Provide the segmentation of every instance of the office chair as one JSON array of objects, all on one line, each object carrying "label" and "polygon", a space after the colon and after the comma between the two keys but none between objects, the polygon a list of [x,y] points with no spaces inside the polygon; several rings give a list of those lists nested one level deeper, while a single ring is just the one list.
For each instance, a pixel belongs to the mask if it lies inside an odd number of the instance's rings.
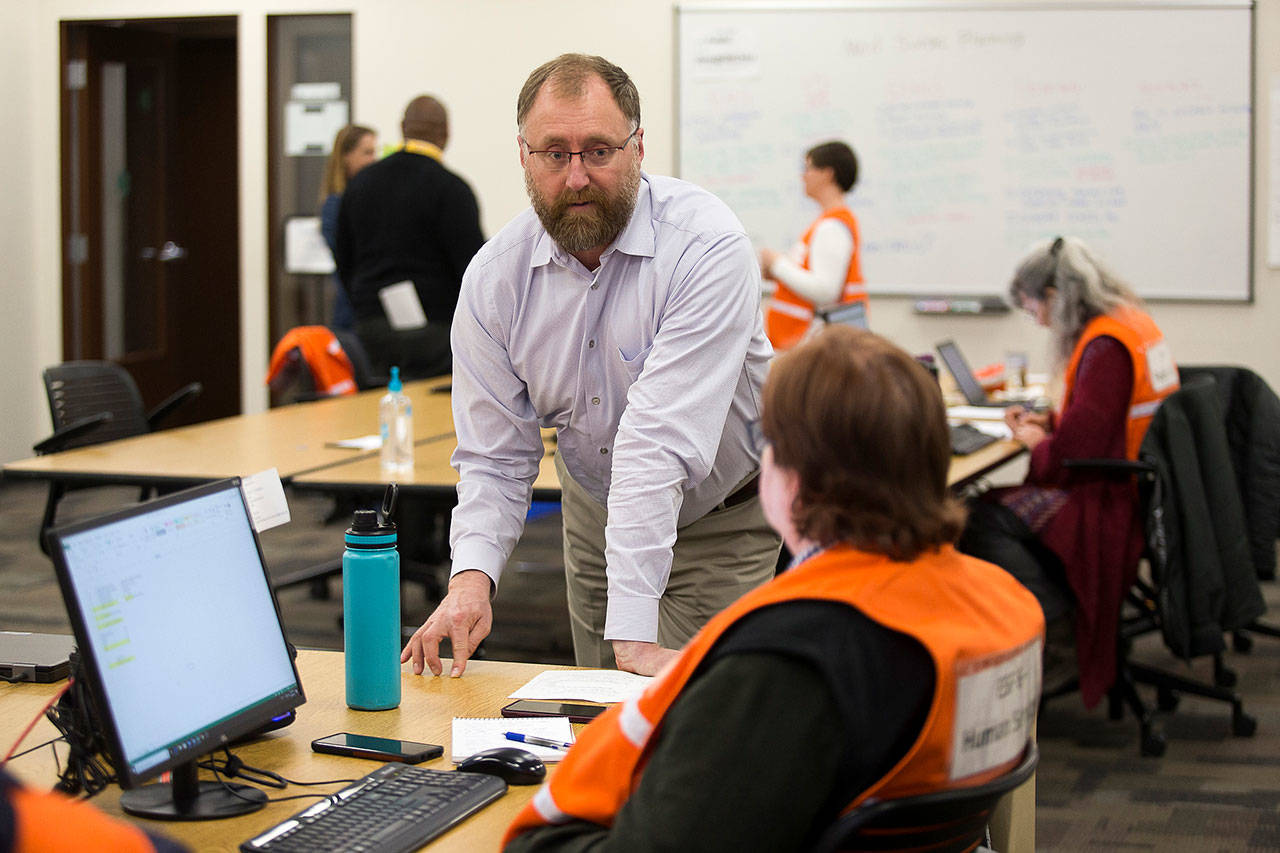
[{"label": "office chair", "polygon": [[[1265,609],[1253,571],[1244,534],[1243,512],[1227,453],[1216,388],[1211,378],[1188,383],[1165,399],[1157,411],[1136,460],[1097,459],[1069,460],[1063,464],[1078,471],[1137,479],[1151,580],[1137,579],[1128,591],[1118,630],[1116,679],[1109,693],[1111,718],[1119,719],[1126,704],[1139,720],[1141,755],[1161,756],[1167,745],[1150,708],[1137,692],[1138,683],[1156,686],[1158,708],[1170,712],[1177,707],[1180,694],[1187,693],[1231,704],[1233,736],[1253,736],[1257,722],[1243,711],[1242,702],[1222,673],[1223,633],[1250,623]],[[1215,684],[1211,685],[1140,663],[1131,657],[1134,639],[1159,630],[1168,649],[1183,660],[1212,655],[1215,663]]]},{"label": "office chair", "polygon": [[812,849],[812,853],[831,853],[848,850],[903,850],[947,853],[973,850],[979,845],[989,845],[987,822],[999,800],[1031,777],[1038,762],[1038,750],[1034,741],[1028,741],[1018,766],[986,784],[890,800],[868,800],[836,821],[823,835]]},{"label": "office chair", "polygon": [[[1241,490],[1254,568],[1259,580],[1276,580],[1276,542],[1280,535],[1280,398],[1261,377],[1248,368],[1233,366],[1184,366],[1179,369],[1184,381],[1193,381],[1208,375],[1216,381],[1222,407],[1233,471]],[[1280,626],[1256,620],[1245,628],[1233,632],[1232,645],[1237,652],[1248,652],[1253,646],[1251,633],[1280,639]]]},{"label": "office chair", "polygon": [[[198,396],[204,388],[199,382],[190,383],[166,399],[149,413],[145,412],[141,395],[131,375],[120,365],[106,361],[72,361],[46,368],[42,373],[55,433],[33,446],[34,452],[41,455],[153,432],[163,420],[182,404]],[[105,484],[91,479],[70,481],[51,481],[38,537],[41,550],[47,552],[43,533],[55,522],[58,502],[69,490]],[[140,500],[150,497],[150,489],[143,489]]]}]

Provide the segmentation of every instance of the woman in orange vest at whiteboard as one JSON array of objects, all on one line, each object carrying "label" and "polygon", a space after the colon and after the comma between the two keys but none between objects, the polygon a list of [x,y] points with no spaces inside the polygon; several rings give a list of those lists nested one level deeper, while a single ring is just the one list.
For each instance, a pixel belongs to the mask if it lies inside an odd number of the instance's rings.
[{"label": "woman in orange vest at whiteboard", "polygon": [[766,517],[796,556],[786,571],[716,614],[640,695],[605,712],[583,730],[553,776],[516,818],[505,839],[507,853],[561,850],[807,851],[839,814],[863,802],[979,784],[1016,762],[1028,739],[1038,703],[1043,619],[1033,596],[1002,569],[958,553],[951,544],[963,524],[963,508],[948,492],[949,441],[939,387],[911,356],[871,332],[833,325],[774,362],[762,393],[760,498]]},{"label": "woman in orange vest at whiteboard", "polygon": [[786,350],[796,345],[813,324],[815,308],[841,303],[867,300],[859,259],[860,240],[857,220],[846,204],[845,196],[857,182],[858,162],[853,150],[844,142],[832,141],[815,146],[806,153],[803,177],[805,194],[819,204],[822,212],[788,254],[765,248],[760,251],[762,275],[777,285],[765,318],[766,332],[776,350]]},{"label": "woman in orange vest at whiteboard", "polygon": [[[1010,299],[1051,332],[1053,358],[1065,384],[1062,402],[1054,412],[1035,413],[1013,405],[1005,413],[1013,435],[1031,450],[1029,473],[1023,486],[993,491],[972,506],[969,522],[959,544],[963,551],[1002,566],[1030,588],[1040,602],[1048,625],[1046,691],[1071,675],[1072,657],[1078,662],[1081,693],[1091,707],[1114,681],[1116,625],[1123,593],[1132,582],[1143,541],[1135,487],[1130,482],[1071,473],[1062,465],[1065,460],[1092,458],[1134,459],[1159,402],[1179,387],[1178,372],[1165,339],[1132,290],[1101,263],[1080,239],[1059,237],[1036,246],[1017,268],[1010,286]],[[1076,650],[1069,649],[1073,633]]]}]

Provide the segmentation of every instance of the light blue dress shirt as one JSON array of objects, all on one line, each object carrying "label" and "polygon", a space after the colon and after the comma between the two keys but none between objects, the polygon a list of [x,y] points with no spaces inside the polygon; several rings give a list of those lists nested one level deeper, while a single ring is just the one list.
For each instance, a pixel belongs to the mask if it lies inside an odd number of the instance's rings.
[{"label": "light blue dress shirt", "polygon": [[743,226],[720,200],[694,185],[671,178],[643,174],[632,219],[591,272],[553,242],[529,208],[481,248],[465,273],[452,329],[454,422],[458,445],[451,462],[461,476],[451,528],[453,572],[479,568],[496,583],[522,529],[543,450],[539,426],[558,430],[558,451],[572,478],[607,508],[606,557],[609,584],[605,639],[655,641],[659,601],[668,581],[677,529],[704,516],[759,468],[747,429],[760,414],[760,391],[772,353],[761,323],[759,269]]}]

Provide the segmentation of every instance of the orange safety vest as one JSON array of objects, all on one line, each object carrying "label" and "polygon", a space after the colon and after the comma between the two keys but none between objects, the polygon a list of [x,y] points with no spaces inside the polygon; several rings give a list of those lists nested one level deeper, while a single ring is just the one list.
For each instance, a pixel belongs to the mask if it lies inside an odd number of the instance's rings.
[{"label": "orange safety vest", "polygon": [[51,792],[38,791],[14,785],[7,790],[15,820],[15,835],[11,849],[15,853],[71,853],[88,849],[119,851],[123,853],[154,853],[155,847],[145,833],[134,824],[108,816],[86,801]]},{"label": "orange safety vest", "polygon": [[[765,318],[766,332],[774,347],[779,350],[791,348],[799,342],[812,323],[815,305],[792,291],[781,282],[777,282],[772,301]],[[801,263],[803,269],[810,269],[810,247],[815,229],[825,219],[835,219],[843,223],[852,234],[854,245],[839,302],[867,301],[867,294],[860,268],[859,254],[861,245],[857,220],[846,206],[824,211],[803,235],[804,258]]]},{"label": "orange safety vest", "polygon": [[1126,457],[1136,461],[1140,446],[1156,410],[1164,398],[1180,387],[1179,376],[1169,348],[1161,332],[1149,315],[1134,306],[1122,305],[1108,314],[1096,317],[1087,324],[1076,344],[1066,369],[1062,410],[1070,403],[1079,362],[1088,343],[1100,336],[1109,336],[1120,342],[1129,351],[1133,372],[1133,380],[1126,425]]},{"label": "orange safety vest", "polygon": [[290,329],[274,348],[270,362],[267,380],[268,384],[284,370],[291,350],[298,349],[312,376],[316,393],[322,396],[332,396],[353,394],[357,391],[352,364],[333,332],[325,326],[302,326]]},{"label": "orange safety vest", "polygon": [[751,611],[792,600],[826,600],[846,603],[885,627],[918,639],[932,656],[937,677],[933,700],[919,737],[895,767],[848,805],[850,809],[869,797],[892,798],[985,782],[1012,766],[1029,738],[1039,698],[1044,619],[1035,598],[1005,571],[945,546],[910,562],[895,562],[884,556],[836,545],[749,593],[714,617],[640,696],[607,710],[583,731],[552,777],[516,817],[503,843],[530,829],[577,819],[608,826],[639,783],[666,714],[723,633]]}]

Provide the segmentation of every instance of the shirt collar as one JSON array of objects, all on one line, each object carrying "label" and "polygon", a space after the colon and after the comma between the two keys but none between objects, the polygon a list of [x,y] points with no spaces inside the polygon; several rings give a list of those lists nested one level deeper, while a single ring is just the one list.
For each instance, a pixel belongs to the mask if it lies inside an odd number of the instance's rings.
[{"label": "shirt collar", "polygon": [[405,139],[402,150],[409,153],[417,154],[429,157],[438,161],[442,161],[443,152],[439,146],[424,140],[414,139]]},{"label": "shirt collar", "polygon": [[[652,216],[652,197],[647,174],[642,171],[635,207],[627,224],[619,235],[601,256],[601,263],[614,252],[643,257],[654,257],[656,245]],[[530,267],[535,268],[547,264],[554,258],[563,265],[567,265],[573,257],[556,245],[545,230],[541,229],[537,244],[530,255]]]},{"label": "shirt collar", "polygon": [[828,546],[814,544],[799,553],[794,555],[790,562],[784,571],[789,571],[826,550]]}]

